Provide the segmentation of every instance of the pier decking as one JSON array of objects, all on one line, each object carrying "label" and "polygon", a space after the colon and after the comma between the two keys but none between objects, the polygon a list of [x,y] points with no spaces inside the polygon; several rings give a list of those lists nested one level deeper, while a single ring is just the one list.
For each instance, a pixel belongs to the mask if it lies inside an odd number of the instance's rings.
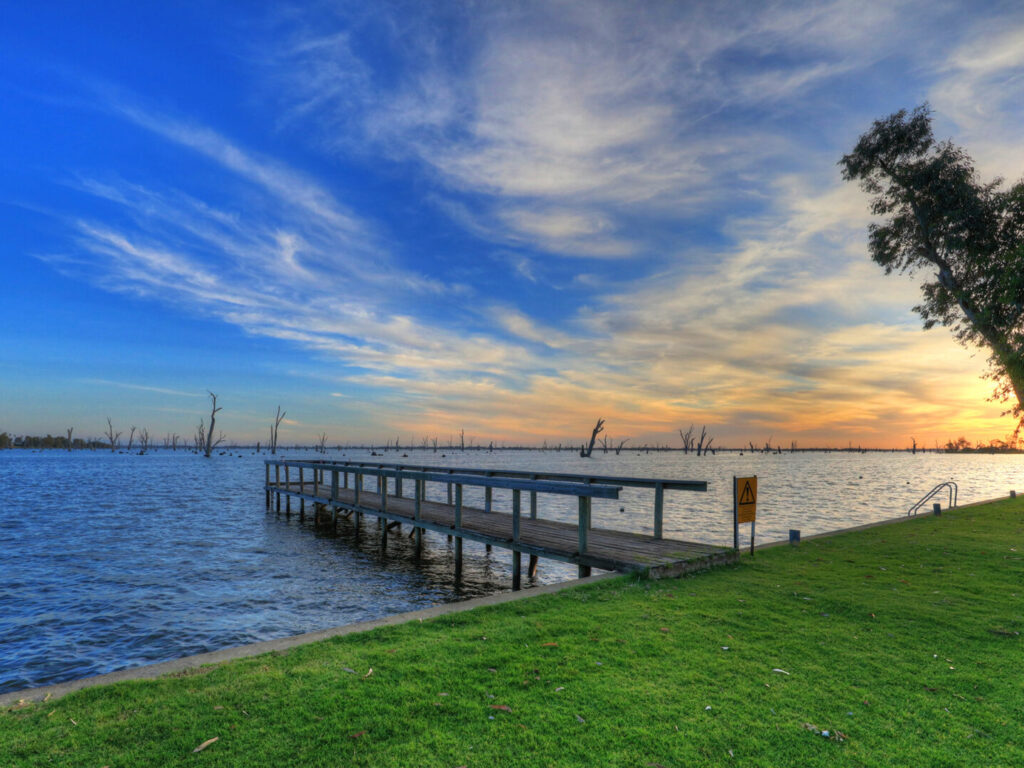
[{"label": "pier decking", "polygon": [[[513,589],[521,587],[521,554],[530,555],[529,574],[534,575],[539,557],[577,564],[581,576],[589,574],[591,568],[645,573],[655,578],[675,575],[736,561],[738,555],[734,550],[706,544],[666,539],[661,534],[665,491],[705,491],[706,482],[596,476],[350,462],[267,460],[266,465],[266,506],[280,512],[291,513],[291,498],[298,499],[298,513],[304,515],[306,502],[310,502],[318,519],[336,524],[339,514],[359,522],[362,515],[371,515],[379,519],[382,550],[386,547],[389,530],[404,524],[412,528],[417,554],[422,548],[422,531],[428,530],[454,537],[456,579],[461,575],[463,538],[512,550]],[[591,499],[618,498],[622,486],[649,488],[654,492],[654,536],[591,527]],[[541,518],[537,499],[549,494],[577,496],[578,517],[575,523]],[[493,488],[511,489],[511,511],[499,511],[492,506]],[[464,487],[483,488],[484,508],[463,504]],[[433,496],[444,500],[428,499],[428,484]],[[373,490],[364,487],[369,476]],[[523,493],[528,494],[525,511]]]}]

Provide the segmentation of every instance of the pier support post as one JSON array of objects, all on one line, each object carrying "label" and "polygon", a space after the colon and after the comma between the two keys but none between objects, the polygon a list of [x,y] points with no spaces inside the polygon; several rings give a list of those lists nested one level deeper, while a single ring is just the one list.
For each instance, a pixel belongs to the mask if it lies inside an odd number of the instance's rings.
[{"label": "pier support post", "polygon": [[663,520],[664,498],[664,487],[662,483],[656,483],[655,488],[654,528],[654,539],[663,539]]},{"label": "pier support post", "polygon": [[270,464],[265,464],[265,502],[266,510],[270,512],[271,506],[270,476]]},{"label": "pier support post", "polygon": [[[580,496],[578,499],[578,552],[581,557],[587,552],[588,538],[588,533],[590,526],[590,516],[591,510],[589,497]],[[591,570],[590,566],[580,564],[578,568],[578,576],[581,578],[591,576]]]},{"label": "pier support post", "polygon": [[[414,520],[419,521],[421,514],[421,503],[424,490],[425,480],[417,479],[415,485]],[[418,559],[421,555],[422,551],[422,537],[423,529],[419,527],[415,527],[414,531],[415,541],[415,554]]]},{"label": "pier support post", "polygon": [[[462,523],[462,484],[457,484],[455,488],[455,499],[454,526],[457,534],[461,531]],[[462,536],[456,535],[455,542],[455,577],[456,581],[460,580],[462,575],[463,557],[462,549],[463,541]]]},{"label": "pier support post", "polygon": [[[484,512],[489,514],[492,510],[492,494],[493,488],[488,485],[485,489],[485,501]],[[489,553],[492,551],[492,545],[488,543],[485,546],[485,551]],[[489,472],[487,476],[491,476]]]},{"label": "pier support post", "polygon": [[331,476],[331,496],[332,506],[331,504],[332,514],[331,516],[332,524],[336,531],[338,507],[337,508],[339,480],[339,473],[337,469],[333,469]]},{"label": "pier support post", "polygon": [[[382,556],[386,553],[388,529],[388,520],[382,515],[378,517],[380,532],[380,552]],[[381,508],[382,512],[387,512],[387,495],[388,487],[387,477],[383,475],[379,475],[378,480],[381,499]]]},{"label": "pier support post", "polygon": [[[528,568],[528,577],[532,579],[536,578],[538,563],[538,557],[530,554]],[[537,491],[530,491],[530,519],[537,519]],[[536,474],[532,478],[536,480]]]},{"label": "pier support post", "polygon": [[[300,493],[304,493],[304,472],[302,467],[299,467],[299,489]],[[304,520],[305,504],[305,499],[300,497],[300,520]]]},{"label": "pier support post", "polygon": [[[291,497],[290,493],[286,495],[286,516],[290,518],[291,510]],[[286,463],[285,468],[285,484],[287,489],[290,490],[290,478],[289,467]]]},{"label": "pier support post", "polygon": [[276,513],[280,515],[281,507],[280,478],[280,465],[275,463],[275,487],[277,488],[276,495]]},{"label": "pier support post", "polygon": [[513,569],[513,591],[521,590],[521,553],[518,547],[519,546],[521,533],[520,528],[521,500],[521,493],[519,489],[512,490],[512,507],[513,557],[512,561]]}]

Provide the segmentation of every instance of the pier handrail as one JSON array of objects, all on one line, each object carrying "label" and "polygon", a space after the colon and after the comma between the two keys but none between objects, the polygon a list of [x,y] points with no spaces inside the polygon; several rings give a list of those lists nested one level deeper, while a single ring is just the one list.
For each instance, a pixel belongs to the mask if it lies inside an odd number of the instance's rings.
[{"label": "pier handrail", "polygon": [[921,508],[944,488],[948,488],[949,494],[949,508],[957,507],[958,489],[957,483],[953,481],[945,481],[937,485],[933,488],[908,510],[907,516],[916,515],[917,511]]},{"label": "pier handrail", "polygon": [[448,473],[457,472],[468,475],[480,475],[492,477],[519,477],[531,479],[605,484],[636,487],[653,488],[659,485],[666,490],[675,490],[707,492],[707,481],[609,476],[567,473],[535,472],[520,470],[496,469],[473,469],[415,464],[357,461],[335,461],[319,459],[307,460],[321,467],[328,465],[391,468]]},{"label": "pier handrail", "polygon": [[560,482],[543,479],[522,479],[497,476],[492,477],[471,473],[442,473],[406,468],[388,468],[376,465],[354,466],[341,463],[301,461],[282,459],[265,461],[266,466],[283,466],[321,470],[335,470],[373,476],[386,477],[484,487],[531,491],[554,494],[617,499],[622,487],[600,483]]}]

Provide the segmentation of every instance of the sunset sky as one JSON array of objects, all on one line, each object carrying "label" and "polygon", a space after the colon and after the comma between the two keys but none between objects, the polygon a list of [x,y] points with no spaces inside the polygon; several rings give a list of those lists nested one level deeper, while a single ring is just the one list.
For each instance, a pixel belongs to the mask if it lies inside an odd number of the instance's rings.
[{"label": "sunset sky", "polygon": [[757,443],[891,447],[1005,437],[1014,424],[989,397],[985,352],[962,349],[942,327],[925,333],[915,313],[921,276],[885,276],[867,255],[868,198],[841,178],[837,162],[876,118],[929,101],[936,134],[967,147],[985,178],[1024,176],[1024,6],[1020,3],[843,1],[822,3],[546,2],[354,2],[6,3],[0,14],[0,261],[0,432],[99,436],[107,421],[190,436],[215,391],[228,440],[262,440],[278,403],[289,413],[280,438],[288,444],[326,431],[329,442],[446,439],[462,428],[478,442],[581,441],[600,415],[612,437],[679,445],[678,427],[707,424],[718,445]]}]

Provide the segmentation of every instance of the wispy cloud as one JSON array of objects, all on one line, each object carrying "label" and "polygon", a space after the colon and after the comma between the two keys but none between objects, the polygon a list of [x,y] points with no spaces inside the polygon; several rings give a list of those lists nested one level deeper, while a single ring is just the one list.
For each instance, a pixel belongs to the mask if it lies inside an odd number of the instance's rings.
[{"label": "wispy cloud", "polygon": [[82,383],[116,387],[151,392],[159,394],[195,398],[203,398],[207,396],[206,393],[202,393],[182,391],[169,388],[141,385],[125,382],[102,379],[91,378],[89,379],[81,379]]}]

